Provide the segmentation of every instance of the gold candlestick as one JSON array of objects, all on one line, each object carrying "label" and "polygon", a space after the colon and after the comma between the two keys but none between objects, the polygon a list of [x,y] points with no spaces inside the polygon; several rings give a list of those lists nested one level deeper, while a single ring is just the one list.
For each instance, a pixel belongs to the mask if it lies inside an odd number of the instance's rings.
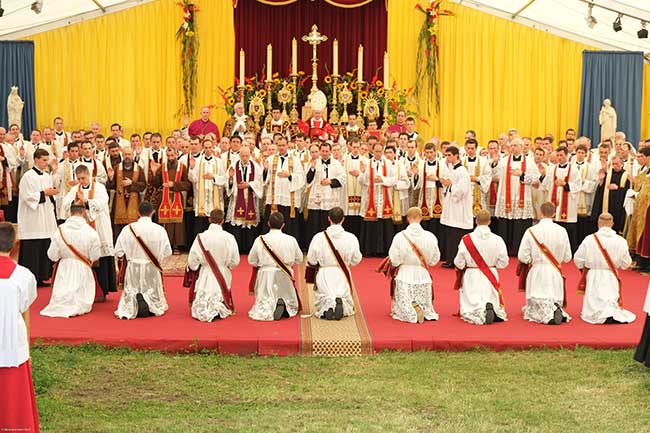
[{"label": "gold candlestick", "polygon": [[383,134],[381,135],[385,135],[386,132],[388,127],[388,104],[390,96],[389,91],[389,89],[385,89],[384,97],[385,99],[384,103],[383,116],[383,122],[381,130],[382,128]]},{"label": "gold candlestick", "polygon": [[362,81],[358,81],[357,90],[357,119],[361,118],[362,109],[361,102],[361,96],[360,96],[363,89],[364,82]]},{"label": "gold candlestick", "polygon": [[299,115],[297,108],[297,82],[298,76],[295,70],[291,77],[293,86],[292,97],[292,108],[290,112],[290,122],[295,125],[298,121]]},{"label": "gold candlestick", "polygon": [[333,90],[332,99],[332,109],[330,115],[330,123],[336,126],[339,122],[339,115],[337,107],[338,102],[337,97],[337,84],[339,76],[337,75],[332,75]]},{"label": "gold candlestick", "polygon": [[266,105],[267,111],[267,115],[265,119],[265,123],[270,122],[272,117],[271,115],[272,107],[272,86],[273,82],[270,78],[266,81],[267,99]]}]

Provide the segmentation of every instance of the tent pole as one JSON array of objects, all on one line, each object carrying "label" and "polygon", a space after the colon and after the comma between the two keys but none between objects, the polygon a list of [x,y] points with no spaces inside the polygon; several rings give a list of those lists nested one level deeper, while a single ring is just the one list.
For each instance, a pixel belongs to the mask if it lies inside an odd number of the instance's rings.
[{"label": "tent pole", "polygon": [[519,15],[526,9],[536,1],[537,0],[530,0],[512,15],[512,19],[514,19]]}]

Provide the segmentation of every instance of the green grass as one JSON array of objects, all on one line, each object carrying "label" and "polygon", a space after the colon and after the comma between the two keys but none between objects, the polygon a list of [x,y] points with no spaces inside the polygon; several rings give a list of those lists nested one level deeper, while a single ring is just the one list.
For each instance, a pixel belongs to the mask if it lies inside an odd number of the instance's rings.
[{"label": "green grass", "polygon": [[537,351],[496,353],[484,351],[457,353],[384,353],[375,357],[346,359],[217,356],[213,354],[173,355],[84,346],[80,347],[36,347],[32,349],[34,377],[43,432],[113,432],[118,433],[147,432],[515,432],[650,432],[650,372],[632,360],[632,351]]}]

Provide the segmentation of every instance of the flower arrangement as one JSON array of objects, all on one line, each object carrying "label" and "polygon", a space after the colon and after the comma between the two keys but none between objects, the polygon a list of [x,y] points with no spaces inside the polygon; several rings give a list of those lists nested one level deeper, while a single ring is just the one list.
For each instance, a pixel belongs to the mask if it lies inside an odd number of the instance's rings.
[{"label": "flower arrangement", "polygon": [[197,84],[197,77],[198,55],[199,43],[196,26],[195,15],[199,10],[192,0],[184,0],[177,3],[182,9],[183,13],[183,22],[176,32],[176,38],[181,44],[181,53],[180,57],[182,69],[182,77],[184,101],[178,113],[188,116],[192,113],[194,106],[194,101]]},{"label": "flower arrangement", "polygon": [[426,85],[427,91],[427,110],[429,113],[429,102],[435,95],[436,109],[439,113],[440,105],[439,81],[438,77],[439,45],[438,22],[440,16],[454,16],[453,12],[446,9],[442,9],[442,4],[444,0],[431,0],[428,7],[424,8],[420,3],[415,8],[427,16],[421,28],[418,38],[418,50],[416,66],[416,95],[417,97]]}]

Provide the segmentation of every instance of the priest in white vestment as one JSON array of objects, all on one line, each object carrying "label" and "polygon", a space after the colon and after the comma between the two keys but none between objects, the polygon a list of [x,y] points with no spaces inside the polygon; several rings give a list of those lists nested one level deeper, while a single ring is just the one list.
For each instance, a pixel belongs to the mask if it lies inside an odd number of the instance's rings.
[{"label": "priest in white vestment", "polygon": [[90,175],[100,183],[104,185],[108,182],[108,177],[107,172],[101,160],[96,158],[96,155],[92,143],[88,141],[83,141],[80,146],[80,150],[81,154],[80,163],[86,166],[90,171]]},{"label": "priest in white vestment", "polygon": [[[501,280],[498,269],[505,269],[509,262],[506,245],[502,238],[490,231],[490,212],[486,209],[482,209],[477,212],[476,219],[477,226],[471,234],[465,235],[459,245],[457,254],[454,260],[454,264],[458,269],[463,270],[460,292],[460,316],[465,321],[477,325],[490,324],[496,321],[506,321],[507,317],[500,287]],[[484,272],[490,272],[493,276],[492,282]],[[497,282],[497,287],[494,286],[493,282]]]},{"label": "priest in white vestment", "polygon": [[[352,297],[350,284],[353,283],[349,267],[358,265],[362,258],[359,246],[359,242],[355,235],[346,231],[343,227],[344,213],[340,207],[333,207],[327,215],[331,225],[327,228],[325,232],[317,233],[312,240],[309,247],[307,257],[308,266],[317,268],[315,283],[315,297],[316,317],[323,318],[327,320],[339,320],[343,317],[354,314],[354,302]],[[337,252],[342,262],[335,256]]]},{"label": "priest in white vestment", "polygon": [[[295,238],[299,238],[299,219],[303,216],[298,212],[302,199],[302,190],[305,184],[304,169],[299,157],[293,155],[288,152],[288,145],[286,137],[279,137],[277,141],[277,153],[267,157],[264,164],[263,179],[265,187],[265,201],[264,220],[266,221],[272,212],[281,212],[285,219],[285,232]],[[265,226],[262,231],[267,231]]]},{"label": "priest in white vestment", "polygon": [[420,208],[423,216],[421,225],[426,230],[434,234],[437,238],[441,238],[442,234],[440,220],[443,209],[443,186],[440,179],[449,177],[449,170],[443,158],[438,160],[436,154],[436,148],[434,143],[430,142],[424,146],[424,159],[421,160],[415,174],[413,175],[414,189],[418,191],[417,204],[416,206]]},{"label": "priest in white vestment", "polygon": [[47,255],[47,250],[49,246],[51,237],[57,228],[55,213],[55,202],[54,197],[58,194],[58,190],[53,187],[53,179],[46,171],[50,157],[48,152],[43,149],[39,149],[34,152],[34,167],[23,174],[19,186],[19,203],[17,217],[18,236],[20,240],[19,264],[29,269],[34,275],[40,287],[48,284],[44,282],[51,277],[52,265]]},{"label": "priest in white vestment", "polygon": [[346,178],[345,185],[342,190],[340,207],[344,210],[345,217],[343,225],[346,230],[355,234],[360,235],[363,218],[361,211],[361,198],[362,186],[359,180],[361,173],[360,169],[361,165],[367,166],[368,162],[367,158],[360,154],[360,144],[358,138],[354,138],[347,144],[350,150],[344,157],[343,162],[343,166]]},{"label": "priest in white vestment", "polygon": [[455,146],[448,146],[445,152],[447,165],[449,169],[448,177],[444,177],[440,180],[443,185],[443,208],[440,221],[444,238],[445,247],[443,249],[445,262],[442,267],[452,268],[459,244],[463,236],[473,229],[473,200],[472,187],[469,173],[460,160],[459,149]]},{"label": "priest in white vestment", "polygon": [[594,232],[596,228],[594,220],[591,216],[596,190],[599,184],[599,171],[596,165],[596,157],[592,163],[587,156],[591,154],[584,144],[579,144],[576,148],[576,154],[572,161],[573,165],[579,174],[581,183],[580,192],[578,193],[577,220],[577,244],[582,243],[586,236]]},{"label": "priest in white vestment", "polygon": [[399,269],[394,279],[394,290],[391,315],[396,320],[413,323],[421,323],[426,320],[438,320],[439,316],[434,309],[432,279],[428,267],[434,266],[441,259],[436,236],[424,230],[420,224],[422,217],[421,209],[415,206],[407,211],[408,228],[395,235],[389,251],[389,259],[392,267]]},{"label": "priest in white vestment", "polygon": [[632,323],[636,318],[635,314],[623,308],[619,271],[630,267],[632,261],[628,249],[627,241],[613,230],[613,216],[608,213],[602,213],[598,220],[599,231],[586,237],[579,247],[574,257],[575,265],[586,273],[586,283],[581,318],[586,322],[594,324],[615,323]]},{"label": "priest in white vestment", "polygon": [[[210,214],[210,224],[208,229],[198,235],[191,247],[188,258],[188,267],[195,272],[199,268],[199,273],[195,288],[195,296],[191,308],[192,317],[201,321],[208,322],[218,319],[223,319],[233,314],[224,297],[223,292],[232,299],[231,289],[232,275],[231,270],[239,264],[240,257],[237,243],[233,235],[223,230],[224,214],[223,209],[213,209]],[[216,276],[210,265],[206,251],[211,257],[217,266],[220,277]],[[220,276],[228,287],[221,287]]]},{"label": "priest in white vestment", "polygon": [[58,221],[65,221],[67,212],[63,208],[63,202],[65,197],[73,186],[78,184],[75,171],[77,167],[81,165],[80,156],[80,148],[78,142],[73,142],[68,145],[67,152],[68,157],[59,163],[53,163],[53,167],[52,174],[54,185],[60,192],[56,199],[57,205],[56,211]]},{"label": "priest in white vestment", "polygon": [[54,262],[58,262],[50,303],[39,313],[44,316],[67,318],[85,314],[91,311],[96,295],[96,281],[91,264],[100,258],[100,238],[94,229],[88,225],[84,217],[85,207],[80,204],[73,204],[70,210],[71,215],[59,228],[52,237],[52,241],[48,250],[48,257]]},{"label": "priest in white vestment", "polygon": [[110,216],[108,193],[105,186],[90,176],[90,171],[86,166],[80,165],[75,169],[76,178],[79,183],[71,188],[63,200],[62,208],[65,213],[63,217],[67,219],[72,203],[82,203],[87,209],[86,217],[90,225],[96,230],[100,240],[100,253],[99,266],[97,270],[97,279],[103,293],[103,297],[97,300],[102,302],[108,293],[117,291],[113,242],[112,222]]},{"label": "priest in white vestment", "polygon": [[277,320],[287,317],[293,317],[298,313],[300,301],[296,292],[293,265],[303,262],[303,254],[295,238],[282,232],[284,224],[284,218],[280,212],[270,214],[268,223],[270,228],[269,233],[260,236],[256,239],[248,256],[248,263],[257,269],[254,286],[255,302],[248,316],[254,320],[266,321]]},{"label": "priest in white vestment", "polygon": [[560,264],[569,262],[572,258],[569,239],[566,230],[552,220],[555,215],[555,205],[550,202],[546,202],[541,205],[541,218],[538,224],[528,229],[524,235],[518,254],[518,258],[521,263],[530,265],[526,280],[526,305],[522,308],[524,319],[537,323],[558,325],[564,321],[568,321],[572,318],[564,311],[563,306],[565,299],[564,279]]},{"label": "priest in white vestment", "polygon": [[188,180],[192,183],[193,187],[194,223],[196,227],[196,233],[206,230],[209,226],[208,217],[213,209],[217,209],[226,210],[224,203],[224,188],[226,184],[227,176],[226,169],[223,165],[223,161],[214,154],[214,143],[210,140],[204,140],[203,145],[203,152],[201,156],[197,158],[192,157],[188,158],[189,162]]},{"label": "priest in white vestment", "polygon": [[533,158],[522,154],[523,141],[519,138],[514,138],[510,144],[510,154],[501,158],[493,157],[492,165],[494,176],[498,178],[498,189],[495,210],[497,234],[503,238],[506,243],[510,256],[516,256],[525,232],[532,224],[533,216],[532,185],[540,181],[540,174]]},{"label": "priest in white vestment", "polygon": [[[144,201],[140,204],[139,209],[140,220],[125,227],[118,237],[115,248],[115,255],[119,258],[124,257],[127,261],[124,278],[124,288],[115,315],[120,318],[127,319],[133,319],[137,317],[162,316],[168,308],[163,287],[161,263],[172,254],[171,246],[165,229],[151,220],[154,210],[152,203]],[[145,247],[150,252],[151,256],[146,252]]]}]

